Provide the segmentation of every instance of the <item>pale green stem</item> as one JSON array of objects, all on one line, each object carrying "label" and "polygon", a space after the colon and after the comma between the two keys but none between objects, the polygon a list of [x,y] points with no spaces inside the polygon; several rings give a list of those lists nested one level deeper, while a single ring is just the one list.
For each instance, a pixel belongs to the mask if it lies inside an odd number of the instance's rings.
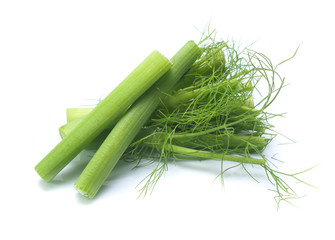
[{"label": "pale green stem", "polygon": [[199,56],[201,52],[197,45],[193,41],[189,41],[171,60],[173,65],[166,75],[136,102],[131,107],[123,117],[118,122],[95,154],[78,179],[75,184],[75,187],[80,193],[89,198],[93,198],[96,194],[125,151],[159,105],[162,98],[165,97],[165,93],[169,92],[175,84],[190,67]]},{"label": "pale green stem", "polygon": [[[174,139],[172,135],[172,143],[180,146],[194,148],[208,146],[211,150],[212,148],[217,149],[223,149],[228,147],[230,149],[240,148],[244,149],[245,147],[250,146],[259,150],[265,147],[268,141],[263,137],[259,136],[243,135],[238,135],[230,134],[224,135],[208,134],[195,137],[186,137],[188,136],[183,137],[183,134],[180,134],[178,138]],[[250,149],[251,151],[254,149]]]},{"label": "pale green stem", "polygon": [[86,115],[94,109],[92,108],[70,108],[66,110],[67,122],[70,122],[83,116]]},{"label": "pale green stem", "polygon": [[208,160],[221,160],[237,162],[243,163],[254,164],[264,165],[267,161],[263,159],[258,159],[245,156],[231,155],[226,154],[222,153],[217,153],[210,151],[205,151],[197,150],[190,148],[183,147],[171,144],[170,143],[167,147],[176,154],[193,156],[195,157],[199,157]]},{"label": "pale green stem", "polygon": [[173,91],[176,91],[183,88],[189,87],[194,82],[197,77],[207,76],[211,74],[216,71],[224,71],[226,60],[223,52],[222,49],[218,49],[215,53],[201,57],[191,68],[188,72],[176,85],[173,89]]},{"label": "pale green stem", "polygon": [[154,51],[136,68],[102,101],[66,136],[51,152],[36,165],[35,169],[40,176],[46,181],[50,181],[69,163],[94,139],[108,126],[116,119],[164,74],[171,68],[171,62],[158,52]]}]

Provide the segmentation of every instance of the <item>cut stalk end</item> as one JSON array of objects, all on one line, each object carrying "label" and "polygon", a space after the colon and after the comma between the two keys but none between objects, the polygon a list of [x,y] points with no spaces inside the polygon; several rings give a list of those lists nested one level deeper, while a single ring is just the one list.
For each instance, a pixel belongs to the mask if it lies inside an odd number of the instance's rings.
[{"label": "cut stalk end", "polygon": [[93,199],[95,195],[96,194],[92,194],[87,191],[88,190],[82,189],[84,188],[75,184],[74,187],[81,195],[89,199]]}]

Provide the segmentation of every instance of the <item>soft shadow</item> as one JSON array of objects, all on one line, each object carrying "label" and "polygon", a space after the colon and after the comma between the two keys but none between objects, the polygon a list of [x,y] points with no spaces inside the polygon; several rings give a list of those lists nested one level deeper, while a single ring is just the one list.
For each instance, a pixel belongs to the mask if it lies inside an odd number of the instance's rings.
[{"label": "soft shadow", "polygon": [[[124,187],[126,187],[125,180],[131,173],[132,175],[133,167],[131,163],[120,160],[116,165],[115,167],[102,186],[95,198],[99,198],[108,194],[111,195],[119,193],[125,191],[130,190]],[[134,179],[134,185],[136,185],[137,184]]]},{"label": "soft shadow", "polygon": [[88,163],[91,158],[92,158],[94,154],[92,151],[84,150],[61,172],[59,177],[61,178],[63,182],[72,182],[76,181],[76,180],[82,172]]},{"label": "soft shadow", "polygon": [[52,190],[61,186],[63,182],[58,180],[54,180],[50,182],[47,182],[42,179],[41,180],[40,178],[38,183],[39,187],[45,191],[47,191]]},{"label": "soft shadow", "polygon": [[130,173],[132,170],[134,166],[133,165],[135,164],[127,162],[122,160],[120,160],[116,165],[112,172],[111,173],[106,180],[107,183],[115,181],[116,179],[120,179],[121,177],[126,175]]}]

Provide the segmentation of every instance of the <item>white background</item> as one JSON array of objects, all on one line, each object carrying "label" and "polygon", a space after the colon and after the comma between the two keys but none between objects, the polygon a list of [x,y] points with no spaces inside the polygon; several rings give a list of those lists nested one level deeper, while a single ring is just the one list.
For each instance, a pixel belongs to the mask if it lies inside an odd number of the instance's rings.
[{"label": "white background", "polygon": [[[334,150],[334,42],[334,8],[331,1],[211,1],[144,1],[61,1],[22,1],[0,1],[0,101],[1,107],[0,130],[1,151],[0,190],[0,239],[225,239],[304,239],[334,239]],[[276,120],[277,129],[297,142],[293,144],[276,145],[287,140],[280,139],[272,144],[269,153],[286,162],[279,165],[281,171],[296,172],[318,164],[319,166],[300,177],[320,189],[306,187],[301,184],[292,183],[299,194],[306,196],[293,202],[296,207],[283,203],[278,212],[264,175],[258,175],[260,183],[256,183],[241,170],[235,170],[226,176],[224,190],[218,181],[212,182],[220,169],[219,163],[205,162],[171,165],[165,177],[161,179],[152,195],[142,199],[136,199],[139,191],[135,187],[144,176],[149,173],[148,169],[131,170],[131,164],[119,163],[105,186],[95,200],[91,201],[80,196],[72,186],[84,165],[78,159],[67,167],[51,184],[44,183],[35,172],[33,168],[59,140],[58,127],[65,122],[65,108],[93,103],[89,99],[97,99],[111,91],[144,57],[156,48],[169,58],[188,40],[200,40],[200,32],[209,22],[217,31],[217,36],[224,39],[232,38],[244,43],[256,42],[252,48],[264,53],[277,63],[293,54],[298,45],[302,44],[296,57],[279,69],[289,84],[272,108],[279,112],[287,112],[286,118]]]}]

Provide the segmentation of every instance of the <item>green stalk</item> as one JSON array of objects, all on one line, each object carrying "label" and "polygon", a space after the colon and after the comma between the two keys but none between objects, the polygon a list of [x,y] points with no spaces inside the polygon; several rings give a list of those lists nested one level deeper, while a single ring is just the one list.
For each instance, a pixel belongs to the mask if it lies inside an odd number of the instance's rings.
[{"label": "green stalk", "polygon": [[89,198],[93,198],[96,194],[122,155],[159,105],[161,100],[173,87],[182,76],[200,55],[201,51],[193,41],[189,41],[183,46],[171,60],[173,66],[167,74],[134,104],[115,126],[93,157],[76,182],[74,186],[80,193]]},{"label": "green stalk", "polygon": [[[79,117],[81,118],[74,119],[64,125],[63,125],[59,128],[59,132],[62,139],[66,137],[66,136],[70,134],[71,131],[77,127],[78,124],[82,122],[83,117]],[[86,113],[85,117],[87,115]]]},{"label": "green stalk", "polygon": [[87,115],[90,112],[95,108],[69,108],[67,109],[66,110],[67,122],[69,122],[77,119]]},{"label": "green stalk", "polygon": [[66,110],[67,122],[70,122],[83,116],[86,115],[94,109],[92,108],[70,108]]},{"label": "green stalk", "polygon": [[266,146],[268,142],[265,138],[260,136],[240,135],[231,134],[227,135],[208,134],[195,137],[186,137],[188,136],[183,137],[182,135],[175,139],[172,138],[172,142],[177,145],[190,148],[200,149],[204,149],[205,145],[209,149],[224,149],[226,148],[240,150],[244,150],[248,145],[252,148],[249,150],[261,150]]},{"label": "green stalk", "polygon": [[[73,131],[76,127],[78,125],[82,122],[85,116],[95,108],[86,108],[78,109],[80,108],[77,108],[73,109],[67,109],[67,113],[68,119],[72,119],[63,125],[59,128],[59,132],[62,139],[63,138],[68,135],[69,135],[71,131]],[[114,118],[114,120],[104,129],[107,130],[112,130],[112,129],[119,120],[120,118],[126,111],[125,111],[118,117]]]},{"label": "green stalk", "polygon": [[102,101],[71,131],[67,137],[63,138],[61,142],[41,161],[36,165],[35,169],[40,176],[46,181],[50,181],[90,143],[94,139],[108,126],[116,119],[138,98],[148,89],[165,73],[171,68],[171,62],[162,55],[158,51],[154,51],[136,68]]},{"label": "green stalk", "polygon": [[192,156],[210,160],[221,160],[237,162],[242,163],[265,165],[266,161],[265,159],[261,159],[253,158],[245,156],[230,155],[222,153],[216,153],[212,151],[206,151],[198,150],[190,148],[183,147],[171,144],[170,143],[169,146],[166,146],[170,148],[170,150],[176,154]]},{"label": "green stalk", "polygon": [[173,90],[176,91],[179,89],[182,89],[190,86],[197,79],[195,78],[202,77],[207,75],[211,75],[213,72],[219,71],[223,72],[225,69],[226,59],[221,47],[220,49],[216,49],[215,51],[209,53],[207,52],[199,59],[193,65],[184,77],[174,86]]}]

